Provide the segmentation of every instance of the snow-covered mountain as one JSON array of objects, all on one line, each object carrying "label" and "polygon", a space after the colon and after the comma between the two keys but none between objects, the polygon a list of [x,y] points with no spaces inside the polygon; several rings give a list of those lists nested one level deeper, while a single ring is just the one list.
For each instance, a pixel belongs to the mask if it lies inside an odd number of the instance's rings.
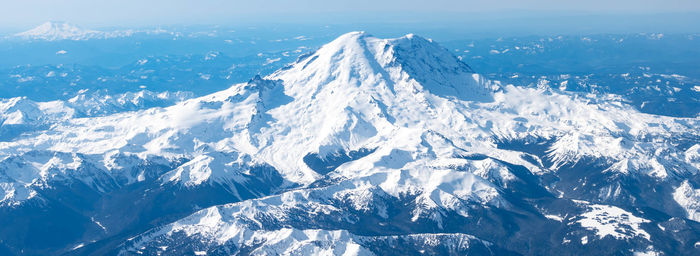
[{"label": "snow-covered mountain", "polygon": [[43,40],[51,41],[60,40],[77,40],[100,39],[112,38],[129,36],[133,34],[133,31],[114,31],[106,32],[94,30],[84,29],[68,23],[60,22],[46,22],[30,30],[15,34],[15,37],[26,39]]},{"label": "snow-covered mountain", "polygon": [[[342,36],[267,77],[257,77],[223,91],[167,106],[97,116],[52,118],[55,122],[18,134],[0,144],[0,187],[4,194],[0,220],[42,212],[31,225],[1,221],[0,249],[14,254],[27,247],[35,253],[66,252],[77,254],[212,254],[329,254],[346,255],[467,254],[628,254],[645,253],[692,254],[700,251],[700,226],[697,222],[700,155],[700,118],[677,118],[640,113],[613,96],[569,94],[490,82],[433,41],[412,35],[394,39],[379,39],[358,31]],[[20,120],[8,102],[3,120]],[[51,243],[31,244],[32,239],[50,237]],[[57,225],[50,216],[61,216],[64,221]]]}]

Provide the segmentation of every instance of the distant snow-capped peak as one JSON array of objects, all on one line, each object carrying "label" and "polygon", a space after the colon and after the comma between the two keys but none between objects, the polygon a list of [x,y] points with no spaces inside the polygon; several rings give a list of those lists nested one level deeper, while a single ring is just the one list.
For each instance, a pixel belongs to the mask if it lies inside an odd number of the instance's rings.
[{"label": "distant snow-capped peak", "polygon": [[53,41],[58,40],[80,40],[95,39],[102,38],[100,39],[128,36],[134,32],[128,31],[116,31],[106,32],[81,28],[71,24],[63,22],[46,22],[30,30],[15,34],[15,36],[20,38],[29,39]]}]

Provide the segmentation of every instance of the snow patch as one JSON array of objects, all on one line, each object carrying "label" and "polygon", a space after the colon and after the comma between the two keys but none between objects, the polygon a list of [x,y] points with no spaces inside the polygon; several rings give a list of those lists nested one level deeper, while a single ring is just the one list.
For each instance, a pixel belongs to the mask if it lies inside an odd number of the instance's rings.
[{"label": "snow patch", "polygon": [[633,239],[631,238],[640,237],[650,241],[650,235],[640,227],[640,224],[650,222],[650,221],[633,215],[629,212],[617,207],[606,205],[592,204],[588,206],[587,205],[588,211],[580,215],[577,221],[581,226],[589,230],[595,231],[598,238],[601,239],[610,236],[615,239],[622,240]]}]

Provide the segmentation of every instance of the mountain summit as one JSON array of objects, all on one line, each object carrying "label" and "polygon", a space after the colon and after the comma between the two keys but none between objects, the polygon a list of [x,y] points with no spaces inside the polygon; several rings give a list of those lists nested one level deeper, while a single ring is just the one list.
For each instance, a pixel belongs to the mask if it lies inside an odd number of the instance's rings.
[{"label": "mountain summit", "polygon": [[[646,253],[693,254],[697,247],[700,154],[700,118],[672,118],[640,113],[617,99],[564,93],[487,81],[435,42],[414,35],[382,40],[357,31],[344,35],[271,75],[255,78],[222,91],[168,106],[96,117],[74,118],[70,105],[57,102],[36,104],[26,99],[2,102],[9,113],[0,115],[2,124],[27,131],[0,143],[0,229],[0,250],[31,253],[190,255],[254,254],[259,255],[368,255],[455,254],[536,255],[564,252],[572,254]],[[17,216],[36,216],[31,224],[8,222]],[[30,241],[50,239],[39,248]],[[59,224],[52,216],[65,216]]]},{"label": "mountain summit", "polygon": [[490,89],[485,87],[479,76],[475,74],[469,66],[461,61],[447,50],[432,41],[411,34],[400,38],[392,39],[379,39],[371,36],[364,32],[352,32],[343,35],[322,47],[314,53],[306,54],[290,67],[274,73],[270,78],[283,80],[290,84],[294,83],[316,88],[330,82],[341,83],[345,86],[385,87],[381,89],[394,90],[397,84],[406,84],[416,90],[426,90],[433,94],[445,97],[454,97],[464,100],[488,100]]}]

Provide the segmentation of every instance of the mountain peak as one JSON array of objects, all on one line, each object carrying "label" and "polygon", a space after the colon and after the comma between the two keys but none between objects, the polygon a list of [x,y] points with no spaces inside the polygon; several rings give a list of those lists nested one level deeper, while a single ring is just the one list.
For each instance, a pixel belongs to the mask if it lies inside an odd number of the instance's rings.
[{"label": "mountain peak", "polygon": [[93,30],[83,29],[77,26],[63,22],[54,22],[48,21],[30,30],[15,34],[15,36],[27,39],[39,39],[51,41],[56,40],[64,40],[68,39],[73,40],[79,40],[92,38],[104,34],[103,32]]},{"label": "mountain peak", "polygon": [[127,36],[132,33],[129,31],[118,31],[106,32],[81,28],[75,25],[64,22],[55,22],[49,21],[27,31],[15,34],[16,37],[28,39],[52,41],[59,40],[83,40],[101,38],[109,38]]},{"label": "mountain peak", "polygon": [[[619,100],[510,85],[491,95],[488,84],[450,52],[431,40],[410,34],[396,39],[378,39],[360,31],[343,35],[288,67],[264,78],[259,76],[216,93],[160,107],[145,102],[149,95],[83,97],[87,91],[69,102],[33,102],[23,97],[0,101],[0,217],[3,221],[4,236],[0,235],[0,254],[88,254],[145,255],[266,254],[304,255],[361,254],[360,247],[368,249],[367,254],[536,254],[549,251],[602,254],[612,251],[662,253],[689,255],[696,251],[699,216],[700,118],[677,118],[642,114]],[[111,105],[136,111],[111,112]],[[157,226],[191,213],[190,217],[159,227]],[[94,110],[105,115],[85,116]],[[500,246],[517,252],[498,251]],[[38,247],[36,241],[50,245]]]},{"label": "mountain peak", "polygon": [[[317,87],[327,83],[340,83],[346,85],[365,85],[384,80],[388,86],[404,81],[419,86],[419,90],[426,90],[435,95],[456,98],[463,100],[476,100],[481,101],[489,99],[491,88],[486,88],[481,78],[466,64],[446,49],[431,40],[416,35],[410,34],[395,39],[382,39],[374,37],[363,31],[357,31],[344,34],[320,48],[315,52],[304,56],[291,66],[272,74],[270,78],[293,82],[288,84],[303,85],[304,89],[292,89],[300,92],[309,93],[310,87]],[[353,80],[359,78],[372,80],[372,82],[357,83]]]}]

